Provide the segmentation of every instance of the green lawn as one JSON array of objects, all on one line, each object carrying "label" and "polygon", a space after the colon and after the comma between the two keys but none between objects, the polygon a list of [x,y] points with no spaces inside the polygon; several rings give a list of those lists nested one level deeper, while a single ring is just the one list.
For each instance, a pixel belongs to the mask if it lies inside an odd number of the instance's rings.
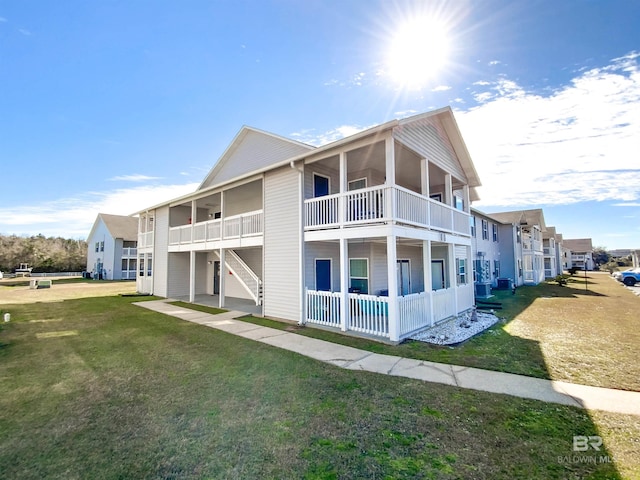
[{"label": "green lawn", "polygon": [[354,337],[316,328],[297,328],[287,323],[247,316],[243,320],[281,329],[295,329],[296,333],[376,352],[450,364],[454,364],[596,386],[640,391],[640,363],[637,358],[640,343],[640,299],[605,274],[590,272],[586,287],[584,277],[573,277],[567,287],[551,283],[544,283],[534,287],[520,287],[514,296],[508,291],[495,291],[495,296],[489,301],[502,303],[502,308],[495,313],[503,320],[482,334],[456,347],[438,346],[416,341],[408,341],[396,346],[386,345],[376,341]]},{"label": "green lawn", "polygon": [[[375,478],[496,479],[639,478],[640,470],[637,448],[640,431],[637,417],[588,412],[575,408],[368,373],[343,370],[292,353],[152,312],[129,304],[144,298],[104,297],[1,307],[12,314],[12,323],[2,325],[0,345],[0,479],[155,478],[169,479],[222,478],[324,479]],[[572,450],[573,435],[603,435],[606,451],[575,454]],[[616,459],[616,465],[599,461],[607,455]]]}]

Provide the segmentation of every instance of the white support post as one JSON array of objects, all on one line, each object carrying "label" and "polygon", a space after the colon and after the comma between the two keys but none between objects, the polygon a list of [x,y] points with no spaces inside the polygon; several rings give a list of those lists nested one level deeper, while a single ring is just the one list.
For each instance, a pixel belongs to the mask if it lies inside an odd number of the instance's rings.
[{"label": "white support post", "polygon": [[454,303],[456,316],[458,312],[458,297],[457,274],[457,266],[455,256],[455,245],[451,243],[447,244],[449,264],[449,275],[450,279],[449,283],[451,288],[453,288],[454,296]]},{"label": "white support post", "polygon": [[194,241],[195,235],[194,237],[195,228],[194,226],[197,220],[197,204],[196,200],[192,200],[191,205],[191,233],[190,237],[192,242]]},{"label": "white support post", "polygon": [[422,254],[423,260],[423,271],[424,291],[426,292],[429,304],[429,320],[432,327],[434,324],[433,301],[433,296],[431,264],[431,241],[426,239],[423,243],[423,249]]},{"label": "white support post", "polygon": [[219,252],[220,261],[220,265],[219,294],[219,308],[224,308],[225,301],[226,279],[226,272],[227,272],[225,255],[226,251],[224,248],[221,248]]},{"label": "white support post", "polygon": [[420,160],[421,174],[421,194],[428,197],[430,193],[429,183],[428,160],[424,158]]},{"label": "white support post", "polygon": [[189,302],[194,304],[195,300],[196,266],[196,252],[192,250],[188,253],[190,253],[190,266],[189,289]]},{"label": "white support post", "polygon": [[[225,203],[224,198],[225,200],[225,191],[221,191],[220,194],[220,216],[221,220],[220,225],[220,238],[221,240],[225,238],[225,224],[226,220]],[[221,267],[222,269],[222,265],[221,263]]]},{"label": "white support post", "polygon": [[445,175],[445,180],[444,203],[449,206],[454,206],[453,203],[453,196],[452,175],[448,173],[446,174]]},{"label": "white support post", "polygon": [[340,152],[339,161],[339,191],[340,195],[338,199],[338,221],[341,229],[343,227],[347,217],[346,212],[347,204],[345,195],[348,189],[347,162],[347,152]]},{"label": "white support post", "polygon": [[342,331],[348,331],[350,319],[349,316],[349,294],[348,296],[349,288],[349,265],[348,242],[344,237],[339,240],[340,250],[340,326]]},{"label": "white support post", "polygon": [[470,192],[469,187],[468,185],[464,185],[462,190],[463,194],[464,211],[467,213],[470,213],[470,203],[471,205],[470,196]]},{"label": "white support post", "polygon": [[396,238],[393,234],[386,237],[387,245],[387,264],[388,286],[388,317],[390,341],[395,342],[399,341],[399,319],[398,296],[397,261],[397,253]]},{"label": "white support post", "polygon": [[384,217],[392,221],[395,217],[395,190],[392,188],[396,185],[395,164],[395,142],[393,137],[390,136],[385,139],[385,167],[386,177],[385,184],[390,187],[387,191],[386,211]]}]

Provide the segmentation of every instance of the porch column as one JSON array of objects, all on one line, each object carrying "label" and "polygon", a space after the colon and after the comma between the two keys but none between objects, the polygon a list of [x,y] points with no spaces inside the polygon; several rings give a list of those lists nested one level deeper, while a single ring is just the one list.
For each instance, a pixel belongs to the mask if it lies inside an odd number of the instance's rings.
[{"label": "porch column", "polygon": [[349,288],[349,268],[348,241],[344,238],[339,239],[340,253],[340,312],[339,310],[340,318],[341,331],[347,331],[349,327],[349,298],[348,294]]},{"label": "porch column", "polygon": [[457,267],[455,255],[455,244],[447,244],[448,252],[449,268],[450,288],[453,288],[454,296],[454,303],[456,316],[458,312],[458,299],[457,282]]},{"label": "porch column", "polygon": [[428,160],[424,158],[420,160],[421,174],[421,194],[428,197],[430,192],[429,183]]},{"label": "porch column", "polygon": [[[393,136],[390,136],[385,139],[385,167],[386,177],[385,184],[391,187],[395,186],[396,182],[395,167],[395,148]],[[384,217],[390,220],[393,220],[395,216],[395,195],[393,189],[387,189],[386,194],[387,196],[385,208],[386,209]]]},{"label": "porch column", "polygon": [[347,152],[340,152],[339,159],[339,193],[341,194],[338,199],[338,221],[341,228],[346,220],[346,204],[347,204],[345,196],[343,195],[348,189],[347,162]]},{"label": "porch column", "polygon": [[390,235],[386,237],[387,249],[387,263],[388,285],[388,317],[390,342],[399,341],[399,315],[397,269],[397,256],[396,235]]},{"label": "porch column", "polygon": [[463,194],[464,211],[467,213],[470,213],[470,194],[469,187],[468,185],[464,185],[462,190]]},{"label": "porch column", "polygon": [[220,262],[220,267],[219,272],[220,276],[219,283],[219,308],[223,308],[225,301],[225,296],[226,272],[227,270],[225,260],[225,249],[221,248],[219,252]]},{"label": "porch column", "polygon": [[191,242],[195,241],[194,240],[194,226],[197,220],[197,202],[194,200],[192,200],[191,205]]},{"label": "porch column", "polygon": [[452,178],[451,174],[447,173],[446,175],[445,173],[445,180],[444,203],[449,206],[454,206],[453,203],[453,195]]},{"label": "porch column", "polygon": [[429,305],[428,309],[430,325],[434,326],[433,297],[431,262],[431,241],[426,239],[423,243],[423,271],[424,291],[426,292]]},{"label": "porch column", "polygon": [[190,266],[189,289],[189,302],[194,303],[195,301],[195,294],[196,262],[196,252],[192,250],[190,252]]}]

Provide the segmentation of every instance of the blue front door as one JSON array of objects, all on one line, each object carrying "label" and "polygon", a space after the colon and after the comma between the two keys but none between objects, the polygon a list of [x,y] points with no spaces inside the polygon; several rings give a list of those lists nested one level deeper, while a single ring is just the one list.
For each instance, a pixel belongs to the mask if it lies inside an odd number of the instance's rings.
[{"label": "blue front door", "polygon": [[319,291],[331,291],[331,259],[316,259],[315,262],[316,290]]}]

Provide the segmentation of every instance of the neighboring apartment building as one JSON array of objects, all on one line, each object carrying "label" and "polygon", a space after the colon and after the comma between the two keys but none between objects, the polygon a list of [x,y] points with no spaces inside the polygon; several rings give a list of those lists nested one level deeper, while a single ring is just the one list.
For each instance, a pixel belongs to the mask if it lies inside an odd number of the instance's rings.
[{"label": "neighboring apartment building", "polygon": [[481,184],[449,107],[409,118],[392,121],[318,148],[244,126],[196,192],[140,211],[138,290],[166,297],[182,297],[194,303],[199,295],[213,296],[222,307],[228,297],[240,298],[259,306],[263,315],[399,341],[416,332],[472,309],[474,305],[474,290],[471,267],[470,203],[477,198],[475,188]]},{"label": "neighboring apartment building", "polygon": [[[513,239],[508,225],[503,224],[490,216],[476,209],[471,209],[471,226],[473,267],[476,295],[478,297],[487,297],[491,295],[491,289],[498,287],[498,280],[507,272],[513,272]],[[506,262],[503,266],[503,256]]]},{"label": "neighboring apartment building", "polygon": [[138,228],[139,220],[135,217],[104,214],[99,213],[94,223],[87,239],[88,249],[86,270],[92,274],[92,278],[99,279],[119,280],[136,279],[137,250]]},{"label": "neighboring apartment building", "polygon": [[562,235],[557,234],[555,227],[548,226],[543,233],[544,268],[545,279],[553,278],[562,273],[561,252]]},{"label": "neighboring apartment building", "polygon": [[591,238],[583,238],[581,239],[564,239],[563,244],[565,248],[571,252],[570,259],[571,264],[568,268],[574,267],[583,270],[593,270],[595,265],[593,257],[593,247]]},{"label": "neighboring apartment building", "polygon": [[[543,245],[543,234],[546,230],[542,209],[533,209],[494,213],[488,216],[504,226],[500,228],[504,231],[505,242],[501,257],[502,273],[504,277],[512,278],[516,286],[523,285],[536,285],[544,281],[545,277],[544,261],[545,257]],[[509,237],[513,240],[508,241]]]}]

